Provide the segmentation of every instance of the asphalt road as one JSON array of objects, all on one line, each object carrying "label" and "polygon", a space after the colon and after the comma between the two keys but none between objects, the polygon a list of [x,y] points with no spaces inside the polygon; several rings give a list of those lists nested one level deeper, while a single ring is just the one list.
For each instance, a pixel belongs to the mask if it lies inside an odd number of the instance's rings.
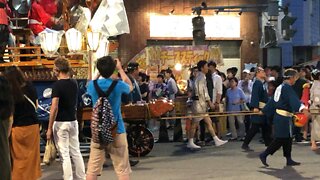
[{"label": "asphalt road", "polygon": [[[263,167],[258,158],[258,154],[264,150],[264,146],[255,139],[250,146],[256,151],[248,153],[241,150],[241,142],[230,142],[223,147],[205,146],[201,150],[193,151],[187,150],[185,143],[156,143],[152,152],[148,156],[140,158],[140,163],[136,166],[132,168],[133,172],[130,179],[137,180],[209,180],[213,179],[258,180],[286,179],[290,180],[297,179],[320,179],[320,151],[316,152],[311,151],[309,146],[305,144],[293,144],[293,159],[302,163],[300,166],[290,167],[285,166],[285,159],[282,155],[282,150],[280,150],[268,158],[269,168]],[[43,174],[42,179],[49,180],[55,180],[62,179],[62,169],[59,162],[55,162],[52,166],[43,166]],[[108,167],[104,168],[103,173],[100,179],[116,180],[116,177],[109,159]],[[85,161],[87,161],[88,154],[84,152]]]}]

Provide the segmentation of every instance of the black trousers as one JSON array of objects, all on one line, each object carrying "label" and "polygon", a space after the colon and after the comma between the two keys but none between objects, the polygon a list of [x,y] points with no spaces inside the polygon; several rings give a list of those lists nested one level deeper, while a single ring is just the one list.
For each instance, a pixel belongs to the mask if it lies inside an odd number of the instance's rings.
[{"label": "black trousers", "polygon": [[302,136],[301,129],[303,128],[294,126],[293,130],[293,134],[297,142],[298,141],[302,141],[303,137]]},{"label": "black trousers", "polygon": [[271,142],[272,141],[271,134],[271,126],[269,124],[265,123],[251,123],[251,126],[247,134],[246,135],[245,139],[243,144],[245,145],[249,145],[249,144],[255,135],[258,133],[260,127],[262,130],[262,137],[266,146],[268,146]]},{"label": "black trousers", "polygon": [[289,158],[291,158],[292,144],[292,138],[275,138],[267,148],[265,152],[269,155],[269,154],[273,155],[282,145],[283,152],[283,156]]},{"label": "black trousers", "polygon": [[1,31],[0,36],[0,60],[3,60],[3,56],[7,45],[9,40],[9,30],[7,25],[0,24],[0,33]]}]

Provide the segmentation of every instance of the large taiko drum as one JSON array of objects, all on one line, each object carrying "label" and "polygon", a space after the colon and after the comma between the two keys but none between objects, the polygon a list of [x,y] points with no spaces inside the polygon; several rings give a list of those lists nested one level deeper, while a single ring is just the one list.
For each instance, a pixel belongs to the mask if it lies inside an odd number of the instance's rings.
[{"label": "large taiko drum", "polygon": [[294,115],[294,123],[296,127],[302,127],[308,122],[308,118],[305,114],[301,113],[298,113]]}]

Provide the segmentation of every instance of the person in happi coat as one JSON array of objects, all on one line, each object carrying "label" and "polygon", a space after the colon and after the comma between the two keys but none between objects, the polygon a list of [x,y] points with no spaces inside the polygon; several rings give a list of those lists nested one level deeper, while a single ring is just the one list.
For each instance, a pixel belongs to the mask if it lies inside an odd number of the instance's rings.
[{"label": "person in happi coat", "polygon": [[[57,24],[62,23],[61,19],[55,17],[51,14],[51,11],[47,12],[43,6],[41,2],[43,0],[34,0],[32,3],[31,8],[28,15],[28,25],[31,30],[32,30],[33,34],[37,36],[40,33],[46,30],[48,32],[52,32],[53,30],[49,29],[55,24]],[[51,7],[54,8],[54,6]],[[48,9],[48,8],[49,7],[45,8]]]},{"label": "person in happi coat", "polygon": [[[241,148],[247,151],[251,151],[249,144],[253,138],[258,132],[260,127],[262,130],[262,135],[265,145],[268,146],[271,142],[271,127],[267,122],[267,120],[265,116],[256,115],[252,115],[251,118],[251,126],[246,135],[244,141]],[[266,77],[266,74],[263,68],[259,67],[258,67],[256,71],[256,79],[253,85],[252,92],[252,94],[250,103],[250,107],[252,107],[254,112],[258,112],[264,107],[268,100],[268,95],[263,83]]]},{"label": "person in happi coat", "polygon": [[281,146],[283,149],[283,154],[286,159],[286,166],[293,166],[300,165],[301,163],[294,161],[291,156],[292,146],[292,136],[293,120],[293,116],[295,112],[303,112],[305,116],[309,116],[309,113],[307,109],[300,101],[298,97],[294,91],[292,87],[297,79],[298,74],[296,70],[292,69],[287,69],[284,73],[284,82],[280,85],[276,89],[274,97],[267,104],[262,110],[263,113],[268,115],[273,114],[274,134],[274,139],[264,152],[259,155],[260,160],[265,166],[269,166],[267,163],[267,157],[274,154]]},{"label": "person in happi coat", "polygon": [[5,62],[3,58],[6,48],[7,44],[8,46],[9,36],[9,24],[8,15],[11,14],[11,11],[7,3],[7,0],[0,0],[0,37],[0,63],[4,63]]}]

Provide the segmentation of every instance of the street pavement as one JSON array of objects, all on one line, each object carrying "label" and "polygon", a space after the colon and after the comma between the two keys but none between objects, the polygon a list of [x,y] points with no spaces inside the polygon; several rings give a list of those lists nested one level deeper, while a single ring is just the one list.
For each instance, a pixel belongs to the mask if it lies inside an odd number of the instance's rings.
[{"label": "street pavement", "polygon": [[[213,179],[222,180],[270,180],[274,179],[301,180],[315,180],[320,179],[320,151],[315,152],[311,151],[308,144],[294,144],[292,153],[293,159],[302,163],[300,166],[288,167],[285,166],[286,161],[282,154],[282,150],[277,151],[274,155],[268,158],[269,167],[267,168],[262,165],[258,157],[259,153],[266,148],[256,139],[249,145],[255,152],[245,152],[241,150],[241,142],[230,142],[222,147],[206,146],[200,150],[192,151],[186,148],[185,143],[178,142],[174,143],[156,143],[152,152],[145,157],[141,157],[140,162],[137,166],[133,167],[131,177],[132,180],[209,180]],[[49,166],[42,166],[43,170],[42,179],[49,180],[57,180],[62,179],[62,168],[58,161]],[[116,180],[116,176],[113,170],[110,160],[108,160],[107,165],[103,170],[102,176],[98,179],[111,180]],[[84,151],[85,163],[88,159],[88,153]]]}]

